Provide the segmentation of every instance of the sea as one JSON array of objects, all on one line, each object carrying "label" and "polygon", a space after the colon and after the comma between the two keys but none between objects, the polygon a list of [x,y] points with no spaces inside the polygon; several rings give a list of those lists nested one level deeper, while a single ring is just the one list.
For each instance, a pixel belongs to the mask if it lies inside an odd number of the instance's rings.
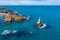
[{"label": "sea", "polygon": [[[3,5],[5,6],[0,6],[9,10],[11,10],[16,11],[18,14],[24,16],[22,15],[27,16],[29,16],[29,20],[24,21],[22,22],[18,22],[14,21],[10,23],[5,23],[3,19],[4,19],[4,17],[0,17],[0,40],[60,40],[60,6],[56,6],[58,5],[54,6],[50,5],[51,6],[47,5],[46,6],[40,5],[15,5],[17,6],[13,5],[15,6],[9,5],[10,6],[7,5]],[[46,28],[42,28],[42,29],[37,27],[36,24],[37,20],[38,22],[39,16],[40,18],[42,23],[46,23],[47,27]],[[17,30],[17,33],[13,34],[5,35],[1,35],[1,33],[5,30],[12,30],[10,31],[15,30]]]}]

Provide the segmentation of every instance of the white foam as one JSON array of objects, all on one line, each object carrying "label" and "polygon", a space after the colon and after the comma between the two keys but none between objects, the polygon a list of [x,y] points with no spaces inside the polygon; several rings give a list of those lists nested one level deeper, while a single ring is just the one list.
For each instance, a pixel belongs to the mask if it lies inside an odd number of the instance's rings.
[{"label": "white foam", "polygon": [[29,20],[29,17],[31,16],[27,16],[27,20]]},{"label": "white foam", "polygon": [[5,30],[0,34],[3,35],[4,35],[12,33],[13,34],[17,32],[17,30],[11,30],[13,31],[9,30]]},{"label": "white foam", "polygon": [[12,32],[10,30],[5,30],[1,33],[2,35],[9,34]]},{"label": "white foam", "polygon": [[6,15],[6,13],[0,13],[0,15]]},{"label": "white foam", "polygon": [[12,32],[13,34],[17,32],[17,30],[12,30]]}]

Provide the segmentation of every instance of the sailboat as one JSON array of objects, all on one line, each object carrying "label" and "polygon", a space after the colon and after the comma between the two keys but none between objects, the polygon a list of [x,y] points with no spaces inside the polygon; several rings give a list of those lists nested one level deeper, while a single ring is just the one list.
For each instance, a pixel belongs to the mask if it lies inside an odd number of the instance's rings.
[{"label": "sailboat", "polygon": [[40,18],[39,18],[36,24],[37,27],[41,28],[45,28],[47,25],[41,22]]}]

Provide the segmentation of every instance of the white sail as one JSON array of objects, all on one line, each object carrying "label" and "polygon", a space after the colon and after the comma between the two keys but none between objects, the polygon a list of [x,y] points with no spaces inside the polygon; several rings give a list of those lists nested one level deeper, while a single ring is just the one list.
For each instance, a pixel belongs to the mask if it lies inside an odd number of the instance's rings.
[{"label": "white sail", "polygon": [[41,22],[39,21],[41,20],[39,16],[38,22]]},{"label": "white sail", "polygon": [[41,20],[39,16],[39,18],[37,22],[38,23],[40,23]]}]

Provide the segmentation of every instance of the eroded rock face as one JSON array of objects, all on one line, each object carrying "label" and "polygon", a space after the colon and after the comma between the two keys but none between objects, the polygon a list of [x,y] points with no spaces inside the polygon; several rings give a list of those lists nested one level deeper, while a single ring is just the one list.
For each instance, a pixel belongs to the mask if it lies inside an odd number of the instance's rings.
[{"label": "eroded rock face", "polygon": [[9,23],[12,22],[12,16],[11,12],[8,12],[6,15],[5,22]]},{"label": "eroded rock face", "polygon": [[16,14],[14,14],[14,20],[18,22],[22,22],[23,21],[23,17]]},{"label": "eroded rock face", "polygon": [[[6,14],[5,21],[5,22],[9,23],[13,21],[12,20],[14,21],[21,22],[29,19],[27,18],[29,17],[23,16],[21,16],[15,13],[13,14],[14,13],[10,10],[8,10]],[[13,20],[13,19],[14,19],[15,20]]]}]

